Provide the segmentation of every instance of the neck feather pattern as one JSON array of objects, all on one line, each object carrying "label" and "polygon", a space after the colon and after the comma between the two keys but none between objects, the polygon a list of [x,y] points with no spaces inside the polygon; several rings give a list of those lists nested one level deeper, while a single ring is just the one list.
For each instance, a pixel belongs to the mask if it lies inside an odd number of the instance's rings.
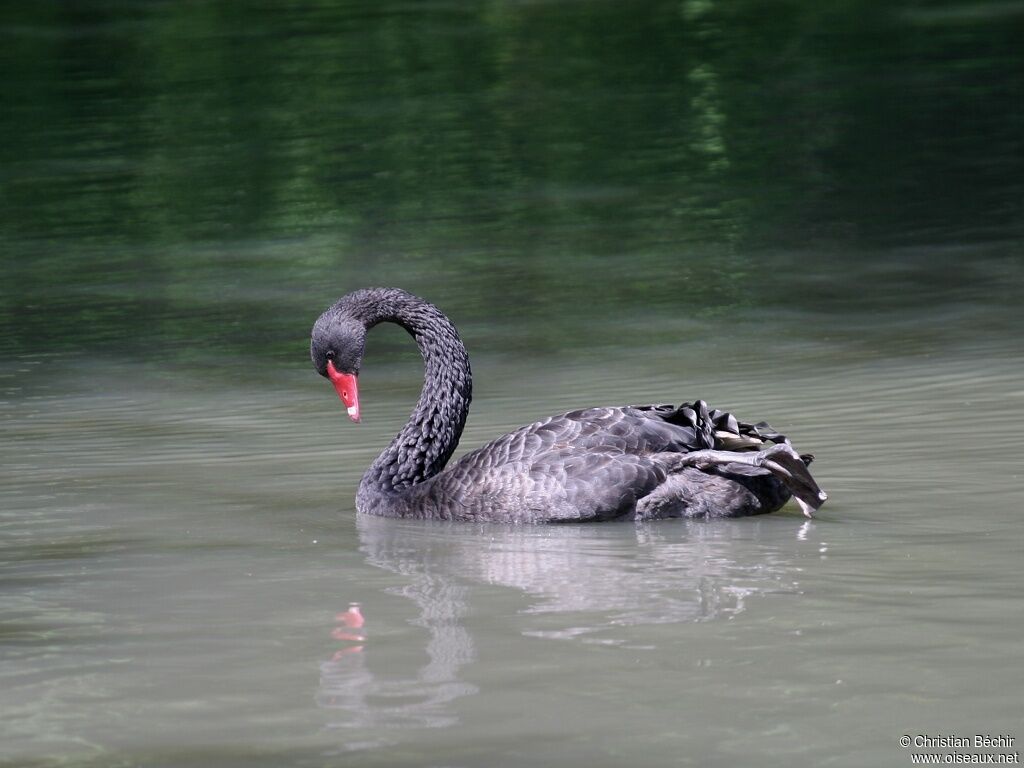
[{"label": "neck feather pattern", "polygon": [[405,328],[416,341],[424,362],[424,384],[419,398],[405,426],[370,466],[361,480],[358,502],[383,492],[400,491],[431,478],[444,468],[457,446],[467,418],[472,392],[471,370],[465,346],[452,322],[434,305],[398,289],[366,289],[349,295],[339,303],[338,310],[360,321],[368,329],[381,322],[393,322]]}]

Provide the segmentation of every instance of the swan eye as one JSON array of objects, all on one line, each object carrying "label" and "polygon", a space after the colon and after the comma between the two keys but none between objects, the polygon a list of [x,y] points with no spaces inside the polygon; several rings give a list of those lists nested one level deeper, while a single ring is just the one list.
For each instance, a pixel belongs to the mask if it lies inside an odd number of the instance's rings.
[{"label": "swan eye", "polygon": [[326,354],[327,361],[328,360],[333,360],[335,357],[335,353],[333,350],[329,350]]}]

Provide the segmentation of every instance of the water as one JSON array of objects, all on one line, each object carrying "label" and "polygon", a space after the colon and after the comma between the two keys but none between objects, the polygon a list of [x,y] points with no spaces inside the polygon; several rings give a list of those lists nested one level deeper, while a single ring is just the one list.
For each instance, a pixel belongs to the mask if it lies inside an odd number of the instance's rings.
[{"label": "water", "polygon": [[[75,766],[910,765],[900,735],[1024,734],[1019,696],[1024,680],[1020,455],[1024,446],[1022,145],[1021,4],[782,6],[701,3],[149,4],[100,2],[3,10],[0,219],[0,766]],[[790,508],[769,517],[736,521],[513,528],[357,519],[351,504],[360,473],[403,421],[418,392],[418,355],[400,329],[374,329],[361,379],[365,423],[351,426],[331,388],[311,371],[305,346],[311,321],[340,293],[364,284],[397,284],[438,302],[460,326],[473,358],[477,394],[463,450],[543,415],[585,405],[703,398],[748,420],[766,419],[818,456],[814,473],[831,498],[814,522]]]}]

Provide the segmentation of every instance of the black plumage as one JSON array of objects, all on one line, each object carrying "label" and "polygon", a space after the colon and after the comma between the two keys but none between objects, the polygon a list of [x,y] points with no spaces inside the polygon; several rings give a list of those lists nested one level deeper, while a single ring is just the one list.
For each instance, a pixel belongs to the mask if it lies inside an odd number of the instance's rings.
[{"label": "black plumage", "polygon": [[381,516],[523,523],[570,522],[677,517],[730,517],[776,511],[793,495],[809,517],[827,498],[806,469],[812,457],[797,455],[787,439],[765,423],[745,424],[726,412],[709,408],[702,400],[680,406],[658,405],[591,408],[554,416],[513,431],[447,465],[461,436],[471,400],[472,380],[467,352],[454,326],[436,306],[394,287],[357,290],[339,300],[318,319],[312,331],[311,354],[316,370],[326,377],[329,359],[342,373],[358,375],[367,331],[379,322],[396,322],[414,337],[424,358],[424,388],[407,424],[364,473],[357,495],[358,512]]}]

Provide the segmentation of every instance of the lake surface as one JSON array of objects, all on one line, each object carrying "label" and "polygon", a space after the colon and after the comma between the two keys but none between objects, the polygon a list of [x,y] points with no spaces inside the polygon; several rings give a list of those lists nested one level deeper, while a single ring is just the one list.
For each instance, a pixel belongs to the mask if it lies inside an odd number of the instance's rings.
[{"label": "lake surface", "polygon": [[[385,3],[45,3],[1,12],[4,114],[0,115],[0,766],[47,766],[817,766],[910,765],[910,753],[900,736],[1024,735],[1024,490],[1024,99],[1024,5],[814,4],[537,2],[533,3]],[[366,284],[396,284],[438,303],[460,327],[473,360],[476,398],[460,452],[550,413],[588,405],[705,400],[748,421],[767,420],[817,457],[813,472],[831,499],[812,522],[791,505],[775,515],[733,521],[533,527],[476,526],[356,518],[352,501],[361,472],[403,423],[421,384],[418,353],[400,328],[374,329],[361,377],[364,423],[351,425],[333,391],[308,364],[308,328],[340,294]]]}]

